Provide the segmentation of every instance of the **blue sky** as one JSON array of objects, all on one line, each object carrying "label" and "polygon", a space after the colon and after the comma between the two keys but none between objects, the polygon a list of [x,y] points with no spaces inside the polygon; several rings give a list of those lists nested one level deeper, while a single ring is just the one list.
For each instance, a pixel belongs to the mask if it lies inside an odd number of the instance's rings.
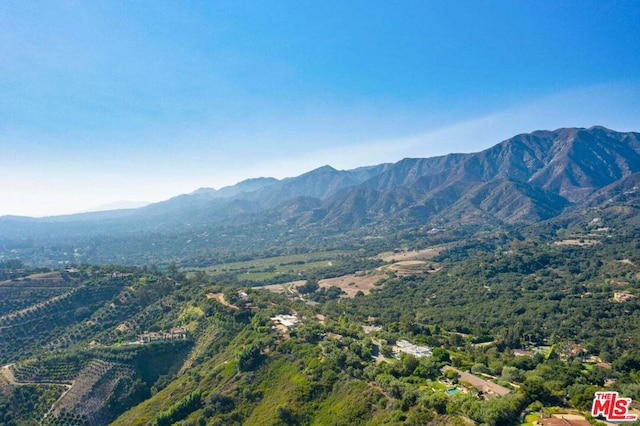
[{"label": "blue sky", "polygon": [[82,211],[118,200],[157,201],[206,186],[219,188],[253,176],[290,177],[326,164],[342,169],[415,157],[481,150],[516,134],[541,129],[601,125],[622,131],[640,131],[640,4],[636,1],[355,1],[349,2],[327,1],[37,1],[6,0],[0,8],[0,200],[0,213],[38,216]]}]

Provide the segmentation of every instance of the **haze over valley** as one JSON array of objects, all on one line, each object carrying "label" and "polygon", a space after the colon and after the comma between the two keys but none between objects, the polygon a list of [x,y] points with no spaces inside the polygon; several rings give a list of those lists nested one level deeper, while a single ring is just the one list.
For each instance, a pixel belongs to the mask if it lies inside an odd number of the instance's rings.
[{"label": "haze over valley", "polygon": [[481,152],[470,154],[454,154],[422,159],[416,158],[340,171],[327,165],[292,178],[253,178],[219,190],[205,188],[141,208],[42,218],[0,217],[0,254],[5,258],[16,256],[38,265],[50,267],[70,263],[166,264],[172,262],[195,265],[225,247],[249,245],[253,249],[286,251],[286,245],[295,246],[342,239],[344,234],[354,238],[384,238],[390,233],[416,228],[452,230],[466,226],[496,227],[529,224],[599,208],[607,212],[607,205],[616,197],[633,197],[640,165],[640,144],[637,133],[620,133],[598,126],[585,129],[571,128],[517,135]]}]

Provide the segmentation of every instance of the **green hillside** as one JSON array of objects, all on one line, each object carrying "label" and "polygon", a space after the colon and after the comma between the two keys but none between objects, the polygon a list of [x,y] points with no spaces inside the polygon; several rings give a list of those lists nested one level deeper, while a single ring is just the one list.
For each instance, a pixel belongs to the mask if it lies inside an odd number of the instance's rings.
[{"label": "green hillside", "polygon": [[[265,254],[245,261],[185,270],[172,265],[163,272],[156,268],[74,265],[61,270],[32,269],[18,262],[5,262],[0,290],[12,295],[4,300],[1,327],[0,417],[6,425],[214,425],[463,424],[516,425],[523,412],[587,412],[596,390],[605,388],[640,401],[640,305],[640,249],[637,229],[622,222],[585,215],[578,219],[487,232],[483,227],[443,246],[441,233],[409,232],[395,235],[396,249],[378,256],[374,239],[365,251],[319,252],[282,257]],[[266,287],[273,277],[246,279],[246,274],[268,270],[285,280],[290,273],[297,281]]]}]

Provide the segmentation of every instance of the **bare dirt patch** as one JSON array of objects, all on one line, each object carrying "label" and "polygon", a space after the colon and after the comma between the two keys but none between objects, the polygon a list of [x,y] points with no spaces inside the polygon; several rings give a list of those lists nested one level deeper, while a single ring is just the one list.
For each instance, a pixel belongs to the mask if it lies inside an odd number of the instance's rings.
[{"label": "bare dirt patch", "polygon": [[[381,279],[385,278],[386,274],[379,270],[371,271],[365,273],[361,272],[354,274],[345,275],[340,277],[325,279],[318,281],[320,288],[328,288],[333,286],[338,287],[345,293],[344,297],[353,298],[360,290],[365,294],[370,293],[371,289],[376,288],[375,283]],[[283,293],[291,295],[297,294],[295,288],[305,284],[307,280],[300,280],[281,284],[270,285],[256,288],[262,288],[277,293]]]},{"label": "bare dirt patch", "polygon": [[238,307],[228,302],[225,298],[223,293],[207,293],[206,295],[207,299],[214,299],[225,306],[229,307],[233,309],[239,309]]},{"label": "bare dirt patch", "polygon": [[421,260],[407,260],[405,261],[401,261],[381,267],[380,269],[386,271],[390,271],[394,273],[398,276],[406,276],[413,275],[425,272],[429,272],[431,273],[439,271],[441,269],[440,265],[434,262],[430,262]]},{"label": "bare dirt patch", "polygon": [[420,250],[409,251],[389,252],[380,253],[378,256],[380,259],[386,262],[397,262],[413,260],[426,260],[431,259],[443,252],[445,249],[445,247],[433,247]]},{"label": "bare dirt patch", "polygon": [[427,263],[426,261],[416,260],[411,260],[407,261],[403,261],[397,262],[393,265],[396,266],[401,266],[399,267],[407,266],[426,265]]},{"label": "bare dirt patch", "polygon": [[30,275],[26,277],[27,279],[35,281],[38,280],[57,280],[61,279],[61,273],[59,272],[47,272],[45,273],[39,273]]},{"label": "bare dirt patch", "polygon": [[638,297],[628,291],[622,291],[620,292],[616,292],[615,291],[613,300],[616,302],[621,303],[627,302]]},{"label": "bare dirt patch", "polygon": [[295,292],[294,288],[305,284],[307,280],[299,280],[280,284],[275,284],[264,286],[254,287],[257,288],[265,289],[267,290],[276,293],[294,294]]},{"label": "bare dirt patch", "polygon": [[124,322],[116,327],[116,330],[120,332],[125,332],[129,331],[129,327]]},{"label": "bare dirt patch", "polygon": [[594,245],[599,244],[599,241],[595,240],[579,239],[567,239],[563,240],[554,242],[555,245],[563,246],[564,245],[585,246],[590,246]]},{"label": "bare dirt patch", "polygon": [[377,286],[373,285],[378,281],[387,275],[377,271],[373,271],[365,274],[352,274],[339,277],[321,280],[318,282],[321,288],[328,288],[334,286],[338,287],[346,293],[346,297],[353,298],[360,290],[365,294],[369,294],[371,290]]},{"label": "bare dirt patch", "polygon": [[17,385],[17,381],[16,381],[14,376],[13,373],[10,368],[11,364],[3,366],[2,367],[2,374],[9,384],[16,385]]}]

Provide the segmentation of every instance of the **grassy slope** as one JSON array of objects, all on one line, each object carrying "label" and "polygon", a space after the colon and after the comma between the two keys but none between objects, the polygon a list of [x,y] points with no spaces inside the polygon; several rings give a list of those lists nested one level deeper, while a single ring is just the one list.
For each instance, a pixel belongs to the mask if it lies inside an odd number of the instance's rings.
[{"label": "grassy slope", "polygon": [[364,383],[357,381],[342,382],[335,386],[331,395],[322,402],[314,418],[313,425],[337,426],[351,424],[360,424],[365,421],[368,421],[374,418],[376,413],[372,411],[372,406],[379,402],[381,395]]},{"label": "grassy slope", "polygon": [[[333,386],[318,378],[314,379],[309,373],[307,367],[311,359],[318,359],[319,353],[312,345],[301,342],[294,344],[296,354],[273,351],[263,355],[261,365],[255,371],[238,372],[235,354],[243,346],[256,338],[256,333],[244,329],[221,352],[190,370],[151,398],[120,416],[113,424],[131,426],[152,424],[157,414],[196,389],[202,390],[204,402],[210,395],[219,394],[241,398],[245,389],[250,389],[260,396],[250,401],[244,399],[229,416],[244,424],[276,425],[283,423],[278,416],[278,408],[285,409],[298,421],[304,424],[329,425],[352,424],[372,419],[371,407],[379,402],[382,396],[363,382],[343,378]],[[203,414],[201,408],[187,418],[194,421]]]}]

